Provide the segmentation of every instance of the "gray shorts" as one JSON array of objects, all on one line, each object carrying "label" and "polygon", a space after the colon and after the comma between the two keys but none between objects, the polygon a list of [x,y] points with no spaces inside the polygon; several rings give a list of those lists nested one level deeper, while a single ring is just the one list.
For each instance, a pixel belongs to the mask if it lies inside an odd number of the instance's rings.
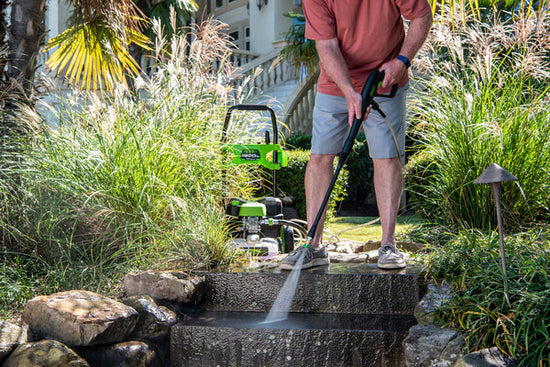
[{"label": "gray shorts", "polygon": [[[336,154],[340,152],[349,133],[349,129],[347,105],[345,97],[334,96],[317,92],[313,116],[312,145],[311,154]],[[366,136],[371,158],[377,159],[398,157],[399,155],[393,135],[386,121],[377,111],[371,110],[367,119],[363,123],[363,128]],[[393,127],[399,146],[399,151],[404,155],[405,143],[405,125],[407,84],[399,89],[394,98],[375,97],[375,101],[379,104],[380,108],[387,116]]]}]

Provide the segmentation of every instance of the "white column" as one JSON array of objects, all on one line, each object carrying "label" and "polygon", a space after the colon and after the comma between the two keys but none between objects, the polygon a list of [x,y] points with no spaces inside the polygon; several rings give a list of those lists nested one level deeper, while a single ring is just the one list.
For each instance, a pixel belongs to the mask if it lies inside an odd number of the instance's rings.
[{"label": "white column", "polygon": [[48,33],[47,38],[49,39],[54,37],[59,34],[58,7],[59,0],[48,0],[47,2],[46,15],[45,20],[46,30]]}]

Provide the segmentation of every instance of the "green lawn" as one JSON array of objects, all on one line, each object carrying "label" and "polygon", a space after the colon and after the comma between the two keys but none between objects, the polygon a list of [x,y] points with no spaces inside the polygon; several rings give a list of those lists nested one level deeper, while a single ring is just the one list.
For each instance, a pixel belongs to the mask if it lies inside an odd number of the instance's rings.
[{"label": "green lawn", "polygon": [[[346,239],[364,242],[370,240],[381,240],[381,226],[379,220],[376,223],[344,232],[337,236],[341,239]],[[326,227],[327,230],[335,234],[342,230],[346,229],[375,220],[378,217],[337,217],[331,219],[328,223]],[[402,215],[397,218],[396,234],[400,234],[409,231],[412,227],[427,223],[427,221],[419,216],[415,215]]]}]

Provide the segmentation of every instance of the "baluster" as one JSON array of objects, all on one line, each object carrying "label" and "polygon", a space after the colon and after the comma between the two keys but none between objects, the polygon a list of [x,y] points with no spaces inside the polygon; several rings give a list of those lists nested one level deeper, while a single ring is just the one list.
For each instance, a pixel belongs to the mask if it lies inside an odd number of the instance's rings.
[{"label": "baluster", "polygon": [[271,81],[273,86],[274,86],[278,85],[280,77],[279,76],[279,62],[277,62],[273,67],[271,74]]}]

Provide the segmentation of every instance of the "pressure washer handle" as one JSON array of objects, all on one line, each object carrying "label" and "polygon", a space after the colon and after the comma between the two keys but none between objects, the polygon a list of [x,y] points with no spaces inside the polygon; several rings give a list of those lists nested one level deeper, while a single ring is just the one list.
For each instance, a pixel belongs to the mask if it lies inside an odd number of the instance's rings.
[{"label": "pressure washer handle", "polygon": [[361,115],[361,119],[355,118],[354,120],[348,136],[345,142],[339,159],[342,160],[342,153],[346,154],[346,155],[350,153],[357,135],[362,124],[362,119],[366,112],[368,107],[372,105],[374,98],[377,94],[376,92],[379,86],[383,81],[385,74],[384,72],[377,69],[375,69],[369,76],[363,87],[361,94],[362,98]]},{"label": "pressure washer handle", "polygon": [[232,112],[235,110],[250,111],[269,111],[271,119],[273,132],[273,136],[274,144],[278,144],[278,134],[276,117],[274,111],[269,107],[265,105],[253,105],[239,104],[230,107],[226,113],[224,124],[222,132],[222,143],[226,143],[227,138],[227,134],[226,134],[229,124]]}]

